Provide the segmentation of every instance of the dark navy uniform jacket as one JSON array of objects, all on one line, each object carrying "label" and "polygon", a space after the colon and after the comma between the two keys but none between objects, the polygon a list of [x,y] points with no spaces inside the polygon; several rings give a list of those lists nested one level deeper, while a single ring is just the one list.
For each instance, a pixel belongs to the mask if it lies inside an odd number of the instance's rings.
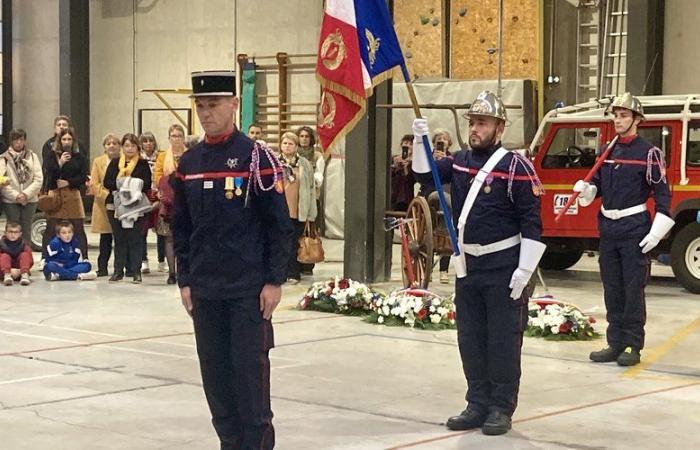
[{"label": "dark navy uniform jacket", "polygon": [[[285,282],[293,231],[284,195],[273,189],[264,191],[258,187],[257,176],[253,174],[253,184],[250,188],[248,206],[246,200],[254,142],[236,129],[224,142],[216,144],[202,142],[182,155],[174,183],[174,198],[172,228],[177,259],[178,283],[180,287],[190,286],[192,298],[238,298],[258,296],[264,284],[280,285]],[[265,187],[273,186],[274,169],[263,151],[259,151],[260,180]],[[225,177],[237,177],[243,195],[233,195],[232,199],[226,198]]]},{"label": "dark navy uniform jacket", "polygon": [[[468,217],[464,231],[464,243],[485,245],[508,238],[519,233],[524,238],[540,241],[541,230],[540,199],[541,185],[529,161],[514,152],[509,152],[496,166],[482,186]],[[484,151],[461,150],[453,154],[453,158],[446,158],[436,162],[441,181],[445,183],[451,183],[452,211],[455,228],[457,228],[458,220],[470,186],[473,179],[492,154],[500,147],[500,143]],[[489,270],[517,265],[519,257],[519,245],[505,250],[477,257],[466,254],[467,270]],[[432,178],[431,173],[416,174],[416,179],[422,182]]]},{"label": "dark navy uniform jacket", "polygon": [[[664,156],[660,150],[639,136],[635,136],[630,142],[621,137],[599,171],[594,176],[591,181],[597,188],[597,196],[602,196],[603,207],[607,210],[627,208],[644,203],[653,195],[656,212],[671,217],[669,210],[671,197],[666,178]],[[651,224],[650,214],[645,212],[614,220],[604,217],[601,212],[598,215],[600,237],[609,238],[642,238],[649,232]]]}]

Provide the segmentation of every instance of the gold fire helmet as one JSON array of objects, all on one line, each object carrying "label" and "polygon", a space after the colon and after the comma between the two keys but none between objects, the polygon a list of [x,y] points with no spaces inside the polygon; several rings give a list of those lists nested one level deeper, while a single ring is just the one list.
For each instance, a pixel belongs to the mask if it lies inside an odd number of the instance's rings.
[{"label": "gold fire helmet", "polygon": [[625,92],[624,94],[616,96],[610,104],[606,109],[606,113],[610,113],[616,108],[623,108],[632,111],[635,115],[639,115],[643,120],[645,119],[643,107],[639,99],[628,92]]},{"label": "gold fire helmet", "polygon": [[493,117],[507,122],[507,118],[505,106],[500,98],[495,93],[485,90],[478,94],[477,98],[473,101],[468,111],[464,116],[466,118],[477,115]]}]

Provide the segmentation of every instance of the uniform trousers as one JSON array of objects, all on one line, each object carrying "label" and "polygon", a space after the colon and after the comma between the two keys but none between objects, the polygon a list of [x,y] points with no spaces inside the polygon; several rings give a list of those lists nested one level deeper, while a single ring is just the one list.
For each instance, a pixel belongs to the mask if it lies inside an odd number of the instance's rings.
[{"label": "uniform trousers", "polygon": [[513,266],[508,268],[489,271],[470,271],[466,278],[457,278],[455,302],[457,315],[458,342],[463,368],[468,384],[466,399],[471,407],[482,413],[496,410],[511,417],[516,408],[521,372],[521,352],[523,333],[527,323],[527,294],[523,293],[520,299],[514,300],[510,298],[511,290],[508,286],[513,272],[518,265],[515,260]]},{"label": "uniform trousers", "polygon": [[222,449],[270,449],[274,447],[275,439],[270,402],[270,373],[269,350],[274,346],[272,322],[263,319],[259,306],[259,297],[232,299],[213,299],[193,298],[193,321],[204,390],[212,416],[212,423],[220,439]]},{"label": "uniform trousers", "polygon": [[641,238],[615,239],[601,236],[599,248],[599,263],[601,277],[603,284],[608,326],[606,334],[608,343],[612,348],[621,349],[629,346],[641,350],[644,346],[646,314],[646,310],[644,290],[650,273],[650,258],[642,252],[639,246]]}]

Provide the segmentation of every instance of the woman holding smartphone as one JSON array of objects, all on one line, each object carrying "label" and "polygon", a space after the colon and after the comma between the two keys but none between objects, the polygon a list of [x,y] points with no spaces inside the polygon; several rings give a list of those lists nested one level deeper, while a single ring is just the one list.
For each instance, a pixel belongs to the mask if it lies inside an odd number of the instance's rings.
[{"label": "woman holding smartphone", "polygon": [[87,239],[84,229],[84,223],[85,213],[80,189],[84,187],[88,177],[88,161],[82,152],[78,151],[78,142],[74,129],[69,127],[60,131],[53,143],[52,152],[43,162],[45,176],[43,192],[56,191],[60,198],[60,207],[54,211],[45,211],[47,223],[43,238],[43,247],[42,252],[45,259],[48,243],[55,235],[55,226],[62,221],[69,221],[73,226],[75,236],[78,240],[83,259],[87,259],[88,253]]}]

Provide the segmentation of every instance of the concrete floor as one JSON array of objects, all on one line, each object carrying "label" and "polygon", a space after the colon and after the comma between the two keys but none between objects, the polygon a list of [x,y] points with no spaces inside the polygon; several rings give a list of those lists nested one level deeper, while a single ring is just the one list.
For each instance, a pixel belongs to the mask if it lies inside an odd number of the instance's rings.
[{"label": "concrete floor", "polygon": [[[549,342],[533,338],[525,338],[520,401],[511,433],[501,437],[487,437],[478,432],[450,433],[442,423],[463,409],[465,388],[454,331],[430,332],[365,324],[358,318],[292,310],[311,279],[299,286],[284,289],[284,300],[274,318],[277,348],[272,351],[272,391],[278,449],[451,449],[466,448],[519,449],[700,448],[700,331],[700,297],[689,294],[674,282],[667,267],[655,265],[647,294],[647,349],[643,354],[643,365],[627,371],[614,364],[593,365],[586,355],[605,342]],[[189,450],[218,448],[201,387],[190,320],[180,306],[177,289],[164,284],[163,274],[151,274],[140,287],[125,283],[109,286],[104,278],[94,282],[45,282],[37,275],[31,287],[0,287],[0,449],[168,449]],[[554,297],[575,303],[598,318],[597,330],[604,331],[604,309],[595,259],[586,257],[570,271],[544,274]],[[329,262],[318,265],[313,281],[342,273],[342,242],[325,242]],[[379,285],[386,290],[401,284],[397,265],[393,282]],[[436,291],[449,292],[452,286],[436,285]]]}]

